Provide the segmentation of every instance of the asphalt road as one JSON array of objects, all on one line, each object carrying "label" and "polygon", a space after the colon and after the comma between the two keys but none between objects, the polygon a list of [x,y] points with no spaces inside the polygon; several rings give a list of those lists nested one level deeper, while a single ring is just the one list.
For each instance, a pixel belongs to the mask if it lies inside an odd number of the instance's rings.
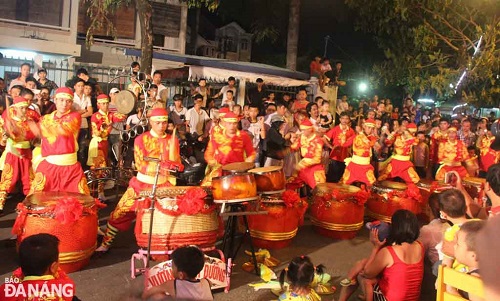
[{"label": "asphalt road", "polygon": [[[119,234],[111,251],[99,258],[92,258],[89,265],[80,271],[70,274],[76,285],[77,296],[82,300],[110,301],[115,300],[134,300],[131,296],[138,295],[142,287],[143,277],[131,279],[130,264],[131,256],[138,250],[132,228],[128,231]],[[306,214],[305,224],[299,230],[291,245],[286,248],[278,250],[271,250],[271,255],[281,261],[281,265],[274,269],[277,274],[284,268],[293,257],[301,255],[309,255],[315,265],[322,264],[326,266],[326,272],[332,275],[333,285],[337,287],[338,291],[334,295],[323,296],[323,300],[332,300],[337,297],[340,289],[339,281],[344,278],[347,272],[354,262],[369,255],[371,247],[368,237],[368,231],[363,227],[357,237],[351,240],[338,241],[321,236],[314,231]],[[241,265],[249,259],[242,250],[248,250],[248,242],[245,242],[237,256],[231,279],[231,286],[228,294],[220,291],[214,293],[215,300],[274,300],[278,298],[268,290],[255,291],[248,284],[254,282],[260,282],[260,278],[255,275],[242,270]],[[10,199],[6,205],[5,215],[0,218],[0,279],[4,279],[17,267],[15,241],[8,240],[12,236],[10,232],[16,216],[14,210],[18,200]],[[435,300],[435,293],[432,288],[434,279],[427,277],[422,290],[422,300],[429,301]],[[100,211],[100,224],[104,225],[111,209],[116,205],[116,201],[110,201],[108,207]],[[354,296],[351,300],[358,300]]]}]

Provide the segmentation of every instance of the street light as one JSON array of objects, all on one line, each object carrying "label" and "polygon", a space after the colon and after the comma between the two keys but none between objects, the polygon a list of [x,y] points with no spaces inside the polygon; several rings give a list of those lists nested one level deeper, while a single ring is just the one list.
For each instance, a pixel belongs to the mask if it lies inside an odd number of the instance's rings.
[{"label": "street light", "polygon": [[368,86],[365,82],[361,82],[360,84],[359,82],[358,88],[360,92],[366,92],[368,88]]}]

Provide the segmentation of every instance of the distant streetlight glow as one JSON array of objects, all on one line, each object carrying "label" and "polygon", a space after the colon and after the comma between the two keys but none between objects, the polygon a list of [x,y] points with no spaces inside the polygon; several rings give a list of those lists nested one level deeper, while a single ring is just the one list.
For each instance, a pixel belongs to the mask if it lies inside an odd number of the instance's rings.
[{"label": "distant streetlight glow", "polygon": [[366,92],[368,88],[368,85],[366,83],[362,82],[358,85],[358,88],[361,93],[362,92]]}]

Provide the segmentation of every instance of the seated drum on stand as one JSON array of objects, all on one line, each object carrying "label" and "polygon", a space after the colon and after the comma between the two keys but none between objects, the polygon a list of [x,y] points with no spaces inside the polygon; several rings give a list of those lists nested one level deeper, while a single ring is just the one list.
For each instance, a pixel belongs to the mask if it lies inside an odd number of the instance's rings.
[{"label": "seated drum on stand", "polygon": [[76,193],[62,192],[41,192],[30,195],[21,203],[19,203],[17,209],[19,214],[13,227],[13,231],[17,236],[18,245],[25,238],[32,235],[42,233],[48,233],[54,235],[60,240],[59,249],[59,259],[60,267],[67,273],[78,271],[89,263],[90,258],[96,248],[97,240],[98,219],[97,210],[103,206],[98,200],[88,196]]},{"label": "seated drum on stand", "polygon": [[313,203],[311,206],[311,221],[314,226],[315,231],[322,235],[336,239],[350,239],[354,238],[363,225],[364,205],[370,193],[351,185],[329,183],[317,184],[313,192]]},{"label": "seated drum on stand", "polygon": [[391,218],[395,211],[401,209],[405,209],[411,211],[417,215],[422,212],[422,197],[420,191],[416,185],[390,181],[384,181],[380,182],[377,182],[373,185],[371,194],[366,204],[367,215],[377,220],[391,223]]},{"label": "seated drum on stand", "polygon": [[[170,251],[178,247],[188,245],[195,245],[204,250],[209,250],[214,249],[219,229],[219,222],[215,206],[212,199],[209,189],[203,189],[198,187],[182,186],[161,188],[157,193],[157,198],[153,218],[153,226],[151,234],[152,238],[151,251],[153,252],[166,254]],[[135,226],[135,234],[138,246],[142,248],[147,248],[151,215],[150,210],[151,200],[148,196],[149,192],[147,191],[142,193],[143,198],[139,199],[137,207],[137,220]]]}]

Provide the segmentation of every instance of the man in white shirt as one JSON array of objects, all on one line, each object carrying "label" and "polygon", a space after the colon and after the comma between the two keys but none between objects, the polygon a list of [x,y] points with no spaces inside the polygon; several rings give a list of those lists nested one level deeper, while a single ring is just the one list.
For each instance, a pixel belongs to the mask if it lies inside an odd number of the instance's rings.
[{"label": "man in white shirt", "polygon": [[79,147],[78,154],[78,161],[82,164],[82,168],[86,169],[86,165],[88,152],[88,145],[89,127],[87,118],[91,117],[93,113],[93,110],[90,97],[84,94],[84,87],[85,83],[83,79],[78,79],[74,85],[74,95],[72,107],[73,111],[80,113],[82,119],[81,126],[78,137],[78,143]]},{"label": "man in white shirt", "polygon": [[206,124],[210,119],[206,111],[202,109],[203,101],[203,96],[199,94],[194,96],[194,107],[188,110],[186,114],[186,120],[189,131],[194,137],[199,137],[197,138],[200,143],[203,139],[204,129]]},{"label": "man in white shirt", "polygon": [[232,111],[232,109],[235,104],[234,98],[234,94],[232,90],[228,90],[225,95],[226,97],[226,99],[222,101],[221,106],[228,106]]},{"label": "man in white shirt", "polygon": [[221,90],[214,96],[214,98],[218,98],[218,97],[222,96],[222,102],[221,106],[223,106],[226,101],[228,97],[227,93],[228,91],[232,91],[233,100],[236,97],[237,89],[234,85],[235,85],[235,78],[232,76],[228,78],[228,85],[223,86]]},{"label": "man in white shirt", "polygon": [[158,100],[162,98],[160,96],[162,91],[163,90],[167,88],[161,83],[162,77],[162,73],[159,71],[155,71],[153,74],[153,85],[154,83],[157,87],[157,91],[156,98]]},{"label": "man in white shirt", "polygon": [[17,85],[20,85],[24,87],[26,84],[26,79],[30,74],[31,65],[27,63],[23,63],[21,66],[21,69],[19,77],[11,81],[9,87],[9,91],[13,86]]}]

